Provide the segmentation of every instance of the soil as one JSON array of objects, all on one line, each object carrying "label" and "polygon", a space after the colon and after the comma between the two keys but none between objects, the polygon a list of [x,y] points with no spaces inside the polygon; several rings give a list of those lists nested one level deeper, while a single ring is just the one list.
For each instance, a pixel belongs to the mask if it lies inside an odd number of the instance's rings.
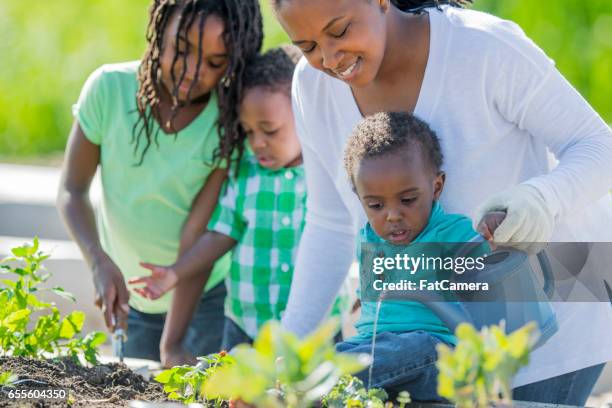
[{"label": "soil", "polygon": [[167,401],[162,385],[144,378],[140,375],[135,373],[123,364],[112,363],[90,367],[83,367],[69,359],[49,360],[38,360],[20,357],[0,357],[0,372],[10,371],[17,376],[19,384],[15,386],[15,390],[36,389],[63,389],[68,390],[70,397],[66,400],[35,400],[9,399],[7,395],[9,388],[1,388],[0,397],[0,408],[9,407],[40,408],[55,407],[127,407],[130,400],[142,400],[154,402]]}]

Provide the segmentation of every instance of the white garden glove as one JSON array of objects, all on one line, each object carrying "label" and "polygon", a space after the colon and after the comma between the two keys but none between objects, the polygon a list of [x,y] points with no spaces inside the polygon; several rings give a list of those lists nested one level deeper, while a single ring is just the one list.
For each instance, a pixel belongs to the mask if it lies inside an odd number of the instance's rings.
[{"label": "white garden glove", "polygon": [[498,245],[508,246],[525,251],[530,254],[534,254],[540,251],[550,239],[554,228],[554,217],[541,194],[536,188],[529,185],[520,184],[493,196],[478,208],[475,218],[479,225],[486,214],[496,211],[504,211],[506,216],[493,233],[493,242]]}]

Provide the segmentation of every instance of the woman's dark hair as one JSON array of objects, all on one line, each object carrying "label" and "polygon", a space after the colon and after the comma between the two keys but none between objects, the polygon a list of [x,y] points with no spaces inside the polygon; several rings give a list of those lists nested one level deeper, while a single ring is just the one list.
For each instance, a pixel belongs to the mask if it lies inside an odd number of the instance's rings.
[{"label": "woman's dark hair", "polygon": [[[472,0],[391,0],[391,3],[403,11],[415,13],[420,13],[424,9],[430,7],[435,7],[440,8],[440,6],[447,4],[456,7],[464,7],[468,5],[474,1]],[[271,0],[274,7],[278,8],[284,0]]]},{"label": "woman's dark hair", "polygon": [[461,8],[467,6],[473,2],[473,0],[391,0],[391,3],[403,11],[415,13],[420,13],[423,9],[431,7],[435,7],[439,9],[443,5],[449,5]]},{"label": "woman's dark hair", "polygon": [[344,166],[351,181],[354,185],[355,167],[365,159],[377,159],[387,157],[393,154],[403,154],[415,152],[421,153],[430,169],[437,174],[441,169],[443,158],[439,141],[434,131],[423,121],[410,113],[400,112],[380,112],[364,118],[354,129],[346,144],[344,156]]},{"label": "woman's dark hair", "polygon": [[[150,15],[146,37],[148,46],[142,59],[138,73],[139,86],[136,98],[138,118],[132,129],[132,141],[135,155],[141,154],[137,165],[142,164],[144,157],[152,142],[157,143],[159,127],[154,132],[154,122],[159,113],[160,59],[164,42],[164,36],[169,22],[175,13],[179,13],[179,26],[176,34],[175,41],[185,36],[194,24],[198,24],[200,41],[198,51],[197,76],[200,69],[202,53],[201,42],[206,16],[215,15],[222,20],[225,27],[223,37],[230,58],[224,79],[217,87],[219,110],[218,128],[220,143],[214,154],[216,164],[223,159],[229,160],[233,153],[234,141],[240,139],[237,106],[242,90],[242,77],[247,61],[260,51],[263,38],[262,20],[258,0],[154,0],[150,8]],[[171,122],[180,106],[177,101],[178,90],[187,71],[186,54],[182,57],[175,52],[171,70],[175,89],[170,90],[173,96],[173,104]],[[183,70],[178,78],[174,78],[174,68],[179,58],[183,58]],[[144,146],[140,149],[141,140],[144,136]]]}]

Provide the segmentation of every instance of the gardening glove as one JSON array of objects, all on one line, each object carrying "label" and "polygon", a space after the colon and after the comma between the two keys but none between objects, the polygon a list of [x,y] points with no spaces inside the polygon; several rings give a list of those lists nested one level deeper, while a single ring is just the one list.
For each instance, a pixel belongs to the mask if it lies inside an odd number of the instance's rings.
[{"label": "gardening glove", "polygon": [[494,227],[492,239],[495,244],[507,246],[522,250],[530,254],[535,254],[542,250],[551,238],[554,226],[554,216],[539,191],[530,185],[521,184],[494,195],[477,209],[475,220],[478,220],[478,226],[482,226],[488,213],[502,211],[507,214],[498,226]]}]

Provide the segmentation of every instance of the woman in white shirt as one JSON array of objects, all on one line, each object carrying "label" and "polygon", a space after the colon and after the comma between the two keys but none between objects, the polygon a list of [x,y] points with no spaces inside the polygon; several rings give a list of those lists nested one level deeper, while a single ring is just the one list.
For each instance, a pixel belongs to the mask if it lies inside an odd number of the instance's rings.
[{"label": "woman in white shirt", "polygon": [[[409,111],[429,123],[439,136],[446,162],[447,184],[440,201],[449,212],[462,213],[479,220],[482,213],[495,209],[505,209],[507,217],[495,233],[494,240],[530,250],[524,243],[555,241],[612,241],[612,201],[608,192],[612,184],[612,131],[556,69],[553,62],[513,23],[484,13],[447,6],[426,8],[438,1],[398,0],[413,11],[405,13],[387,0],[273,0],[279,21],[306,58],[297,66],[293,87],[294,112],[302,145],[309,194],[306,227],[301,241],[290,299],[282,323],[302,336],[322,321],[354,258],[355,231],[364,225],[365,216],[342,168],[343,144],[355,125],[364,116],[380,111]],[[515,379],[515,399],[583,405],[605,362],[612,360],[612,307],[603,303],[555,304],[560,327],[556,335],[531,355],[531,363]],[[451,5],[462,6],[468,1],[454,0]]]}]

